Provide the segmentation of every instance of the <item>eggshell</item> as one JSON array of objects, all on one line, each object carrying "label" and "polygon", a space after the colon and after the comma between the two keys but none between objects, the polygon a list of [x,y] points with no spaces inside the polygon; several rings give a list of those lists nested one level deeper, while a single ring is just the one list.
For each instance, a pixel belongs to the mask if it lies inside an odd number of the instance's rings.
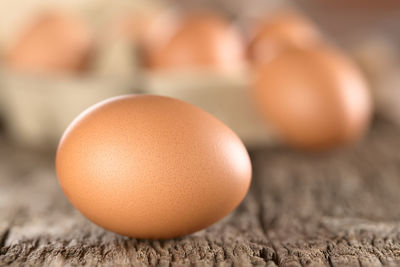
[{"label": "eggshell", "polygon": [[195,232],[214,223],[234,210],[244,197],[249,187],[251,176],[251,165],[247,151],[241,141],[228,127],[206,112],[188,103],[168,97],[145,95],[141,96],[125,96],[109,99],[90,108],[83,113],[69,126],[60,142],[56,159],[56,167],[60,184],[72,204],[94,223],[117,233],[138,238],[171,238]]},{"label": "eggshell", "polygon": [[339,52],[331,48],[325,47],[319,47],[312,50],[291,50],[280,55],[270,62],[259,67],[257,71],[253,93],[254,100],[260,112],[265,118],[280,134],[286,142],[294,146],[309,149],[323,149],[349,143],[358,139],[364,134],[369,123],[372,110],[371,98],[369,90],[363,77],[357,68],[349,59]]},{"label": "eggshell", "polygon": [[130,41],[134,43],[143,43],[145,38],[153,23],[155,23],[161,17],[163,12],[161,8],[154,8],[147,10],[138,10],[127,12],[118,17],[118,18],[114,24],[114,31],[119,35],[124,37]]},{"label": "eggshell", "polygon": [[260,63],[267,62],[280,53],[288,49],[296,48],[298,49],[311,47],[321,42],[321,38],[320,33],[310,20],[296,13],[287,11],[275,14],[274,16],[258,21],[254,27],[254,32],[249,44],[248,53],[250,60],[254,63]]},{"label": "eggshell", "polygon": [[217,15],[208,13],[194,13],[186,16],[177,18],[170,15],[164,17],[152,26],[146,38],[146,43],[144,49],[147,64],[149,68],[159,70],[209,69],[219,72],[234,72],[242,69],[245,62],[245,51],[244,44],[239,34],[232,24]]},{"label": "eggshell", "polygon": [[39,73],[76,72],[85,68],[88,63],[88,60],[93,48],[93,42],[91,34],[85,23],[71,15],[56,13],[45,13],[38,16],[37,20],[32,22],[20,35],[8,52],[6,59],[8,66],[20,71],[26,72]]}]

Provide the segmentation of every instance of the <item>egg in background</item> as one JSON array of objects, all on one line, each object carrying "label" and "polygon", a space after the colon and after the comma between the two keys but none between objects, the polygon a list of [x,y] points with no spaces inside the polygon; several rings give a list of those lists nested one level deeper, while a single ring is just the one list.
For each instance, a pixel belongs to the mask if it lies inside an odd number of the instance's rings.
[{"label": "egg in background", "polygon": [[22,72],[38,74],[73,73],[77,73],[85,70],[90,62],[90,58],[93,52],[94,48],[93,36],[88,26],[85,22],[71,14],[56,12],[46,12],[40,14],[26,25],[25,30],[21,30],[14,43],[10,47],[6,54],[6,62],[7,66],[15,70]]},{"label": "egg in background", "polygon": [[163,15],[164,11],[162,8],[154,8],[146,10],[133,10],[119,14],[119,15],[112,24],[117,35],[121,35],[132,42],[143,43],[148,32],[153,24]]},{"label": "egg in background", "polygon": [[165,16],[152,25],[146,38],[146,42],[144,48],[146,65],[153,70],[184,71],[191,70],[209,70],[221,73],[229,73],[241,71],[245,64],[245,48],[242,38],[233,24],[219,15],[208,12],[199,12],[184,15],[171,13]]},{"label": "egg in background", "polygon": [[59,182],[69,200],[84,215],[98,225],[120,234],[140,238],[149,238],[160,239],[176,237],[195,232],[211,225],[227,215],[237,207],[247,193],[251,178],[251,164],[246,148],[234,132],[210,114],[188,103],[172,98],[148,95],[135,95],[112,98],[91,107],[76,118],[63,135],[57,151],[56,166]]},{"label": "egg in background", "polygon": [[264,118],[278,133],[286,143],[299,148],[310,149],[325,149],[355,142],[363,136],[369,125],[372,111],[372,101],[366,81],[361,73],[353,62],[339,51],[327,46],[319,46],[312,49],[294,49],[288,50],[272,59],[269,63],[261,65],[256,68],[254,87],[252,93],[255,104],[260,113]]},{"label": "egg in background", "polygon": [[321,42],[322,37],[317,28],[309,19],[293,11],[281,11],[262,19],[258,19],[251,28],[253,28],[248,47],[248,52],[249,60],[254,64],[262,64],[269,61],[274,57],[288,49],[304,49],[315,45]]}]

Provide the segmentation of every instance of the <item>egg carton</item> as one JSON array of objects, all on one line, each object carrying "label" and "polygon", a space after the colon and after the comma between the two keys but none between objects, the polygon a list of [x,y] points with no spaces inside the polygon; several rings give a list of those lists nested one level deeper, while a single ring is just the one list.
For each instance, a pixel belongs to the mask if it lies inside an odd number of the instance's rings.
[{"label": "egg carton", "polygon": [[[91,105],[107,98],[122,94],[139,93],[145,93],[169,96],[186,101],[203,109],[214,115],[235,131],[248,147],[274,143],[274,136],[253,110],[247,91],[249,84],[249,78],[247,72],[228,76],[210,72],[194,71],[190,73],[176,72],[159,72],[143,70],[131,42],[119,36],[111,35],[107,37],[101,36],[94,60],[90,70],[80,76],[48,77],[37,77],[14,72],[4,67],[0,70],[1,79],[0,84],[0,111],[5,120],[8,133],[16,142],[26,145],[38,147],[55,147],[62,133],[68,125],[78,114]],[[86,7],[70,8],[82,10],[82,14],[87,17],[92,26],[99,31],[104,30],[105,25],[119,14],[123,14],[128,9],[124,3],[130,1],[122,0],[112,10],[104,9],[104,6],[109,6],[107,1],[97,1],[88,0]],[[0,28],[0,45],[6,49],[12,42],[12,34],[7,34],[8,27]],[[10,22],[20,21],[20,26],[28,19],[29,15],[23,16],[17,12],[14,19],[5,18],[0,21],[0,26]],[[142,1],[135,1],[136,9],[143,10],[152,10],[158,6],[154,0],[155,7],[141,6]],[[32,3],[32,9],[38,7]],[[37,11],[29,11],[30,14]]]},{"label": "egg carton", "polygon": [[272,132],[254,111],[247,90],[249,85],[246,76],[226,78],[215,74],[194,73],[190,74],[144,73],[142,77],[144,83],[138,86],[137,79],[128,80],[93,77],[81,77],[47,78],[24,75],[7,71],[3,72],[0,87],[0,110],[5,120],[9,136],[16,142],[33,147],[54,147],[58,142],[63,132],[76,116],[90,106],[105,99],[119,95],[141,93],[169,96],[183,100],[204,109],[215,116],[236,132],[246,145],[251,147],[256,146],[274,144],[276,138]]},{"label": "egg carton", "polygon": [[142,70],[138,55],[132,45],[121,39],[104,42],[98,49],[99,55],[94,59],[91,71],[73,76],[35,76],[14,72],[3,66],[2,77],[0,84],[0,97],[2,102],[0,110],[3,114],[9,134],[16,141],[23,144],[36,147],[55,146],[64,130],[74,117],[91,105],[107,98],[122,94],[137,93],[143,93],[169,96],[183,100],[202,108],[215,116],[235,131],[247,146],[267,145],[274,142],[274,136],[253,110],[248,91],[250,84],[249,74],[245,71],[233,74],[223,74],[210,71],[197,70],[188,72],[158,71]]},{"label": "egg carton", "polygon": [[115,96],[140,92],[138,83],[139,61],[135,53],[135,47],[127,39],[102,40],[101,45],[97,46],[96,55],[92,61],[89,69],[81,73],[65,74],[50,73],[41,75],[28,74],[12,70],[5,65],[1,66],[0,97],[0,112],[5,121],[6,130],[11,138],[18,143],[32,147],[55,147],[67,126],[77,115],[90,106],[105,99]]}]

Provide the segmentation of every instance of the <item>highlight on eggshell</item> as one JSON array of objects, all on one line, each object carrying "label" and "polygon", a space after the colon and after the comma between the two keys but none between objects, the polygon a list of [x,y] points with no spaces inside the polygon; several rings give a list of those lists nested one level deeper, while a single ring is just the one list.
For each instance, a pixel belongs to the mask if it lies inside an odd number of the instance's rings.
[{"label": "highlight on eggshell", "polygon": [[245,65],[245,45],[238,31],[233,24],[219,15],[211,13],[200,13],[187,14],[186,16],[180,15],[173,16],[169,13],[152,25],[148,33],[144,48],[146,63],[149,68],[155,70],[210,70],[223,73],[230,73],[242,70]]},{"label": "highlight on eggshell", "polygon": [[80,72],[86,68],[93,50],[93,38],[91,32],[85,22],[74,16],[69,14],[54,12],[47,12],[39,15],[24,28],[26,29],[19,33],[14,43],[10,48],[6,56],[6,62],[9,67],[19,71],[38,74],[44,74]]},{"label": "highlight on eggshell", "polygon": [[251,37],[248,48],[248,55],[251,62],[255,64],[262,64],[271,60],[280,53],[281,53],[289,49],[303,49],[308,48],[320,43],[322,38],[320,33],[315,25],[307,18],[299,14],[292,11],[288,11],[278,13],[271,17],[260,20],[255,24],[252,37]]},{"label": "highlight on eggshell", "polygon": [[56,170],[61,187],[72,204],[84,215],[93,222],[107,229],[123,235],[139,238],[149,238],[160,239],[176,237],[195,232],[211,225],[224,217],[234,210],[244,198],[249,188],[252,173],[249,156],[243,144],[234,132],[210,114],[188,103],[172,98],[148,95],[114,97],[91,107],[75,119],[65,132],[59,144],[56,159]]},{"label": "highlight on eggshell", "polygon": [[372,110],[372,102],[369,89],[364,78],[357,67],[347,57],[337,50],[326,46],[320,46],[313,49],[300,49],[287,51],[281,54],[268,63],[257,68],[254,86],[252,93],[255,104],[260,113],[270,125],[275,128],[284,141],[293,146],[306,149],[324,149],[338,146],[354,142],[361,138],[366,131],[370,122]]}]

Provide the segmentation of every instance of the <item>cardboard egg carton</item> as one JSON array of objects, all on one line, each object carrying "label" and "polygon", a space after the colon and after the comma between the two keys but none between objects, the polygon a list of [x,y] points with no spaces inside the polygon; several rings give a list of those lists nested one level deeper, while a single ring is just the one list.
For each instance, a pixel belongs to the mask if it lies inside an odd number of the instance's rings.
[{"label": "cardboard egg carton", "polygon": [[[37,147],[54,147],[58,142],[63,132],[71,121],[80,113],[90,106],[102,100],[119,95],[137,93],[155,94],[173,97],[189,102],[211,113],[235,131],[247,146],[267,145],[274,142],[275,138],[264,122],[259,119],[252,106],[248,92],[250,85],[250,77],[247,71],[228,76],[210,72],[201,71],[188,73],[178,72],[157,72],[143,69],[133,44],[127,40],[115,36],[105,37],[100,35],[96,55],[91,68],[88,72],[78,76],[60,76],[38,77],[13,71],[4,66],[0,70],[1,79],[0,84],[0,110],[6,122],[6,127],[10,137],[17,142],[25,145]],[[105,1],[84,1],[80,3],[71,2],[70,6],[78,5],[82,14],[91,15],[96,14],[91,21],[93,25],[105,25],[106,17],[113,17],[122,12],[126,12],[125,5],[126,1],[120,0],[122,4],[118,5],[107,12]],[[0,42],[6,45],[13,42],[1,41],[2,37],[8,40],[0,31]],[[138,7],[142,1],[133,1]],[[147,3],[144,8],[150,8]],[[99,14],[99,10],[105,14]]]},{"label": "cardboard egg carton", "polygon": [[9,72],[3,72],[0,90],[1,106],[9,134],[14,140],[22,144],[36,147],[55,146],[63,132],[76,116],[90,106],[105,99],[119,95],[141,93],[160,95],[172,97],[183,100],[199,107],[212,114],[227,125],[249,146],[267,145],[274,142],[274,137],[271,132],[253,109],[248,91],[248,77],[219,77],[214,74],[196,73],[190,74],[165,74],[146,72],[136,80],[133,78],[129,80],[118,78],[114,79],[98,76],[58,78],[42,78]]},{"label": "cardboard egg carton", "polygon": [[89,0],[60,2],[36,0],[24,0],[22,9],[20,8],[22,4],[11,0],[5,0],[2,4],[6,11],[0,18],[0,48],[4,55],[13,44],[17,34],[38,14],[52,10],[74,14],[82,18],[90,25],[97,43],[95,55],[87,72],[77,74],[53,75],[45,75],[37,76],[12,70],[4,63],[0,70],[0,108],[1,116],[5,122],[8,135],[15,141],[21,144],[36,147],[54,147],[58,142],[63,132],[75,117],[91,105],[108,98],[124,94],[138,93],[138,79],[137,75],[139,66],[135,52],[135,47],[130,41],[115,34],[105,25],[112,25],[113,19],[130,8],[137,10],[149,10],[151,5],[155,1],[133,1],[117,0],[110,9],[107,1]]}]

